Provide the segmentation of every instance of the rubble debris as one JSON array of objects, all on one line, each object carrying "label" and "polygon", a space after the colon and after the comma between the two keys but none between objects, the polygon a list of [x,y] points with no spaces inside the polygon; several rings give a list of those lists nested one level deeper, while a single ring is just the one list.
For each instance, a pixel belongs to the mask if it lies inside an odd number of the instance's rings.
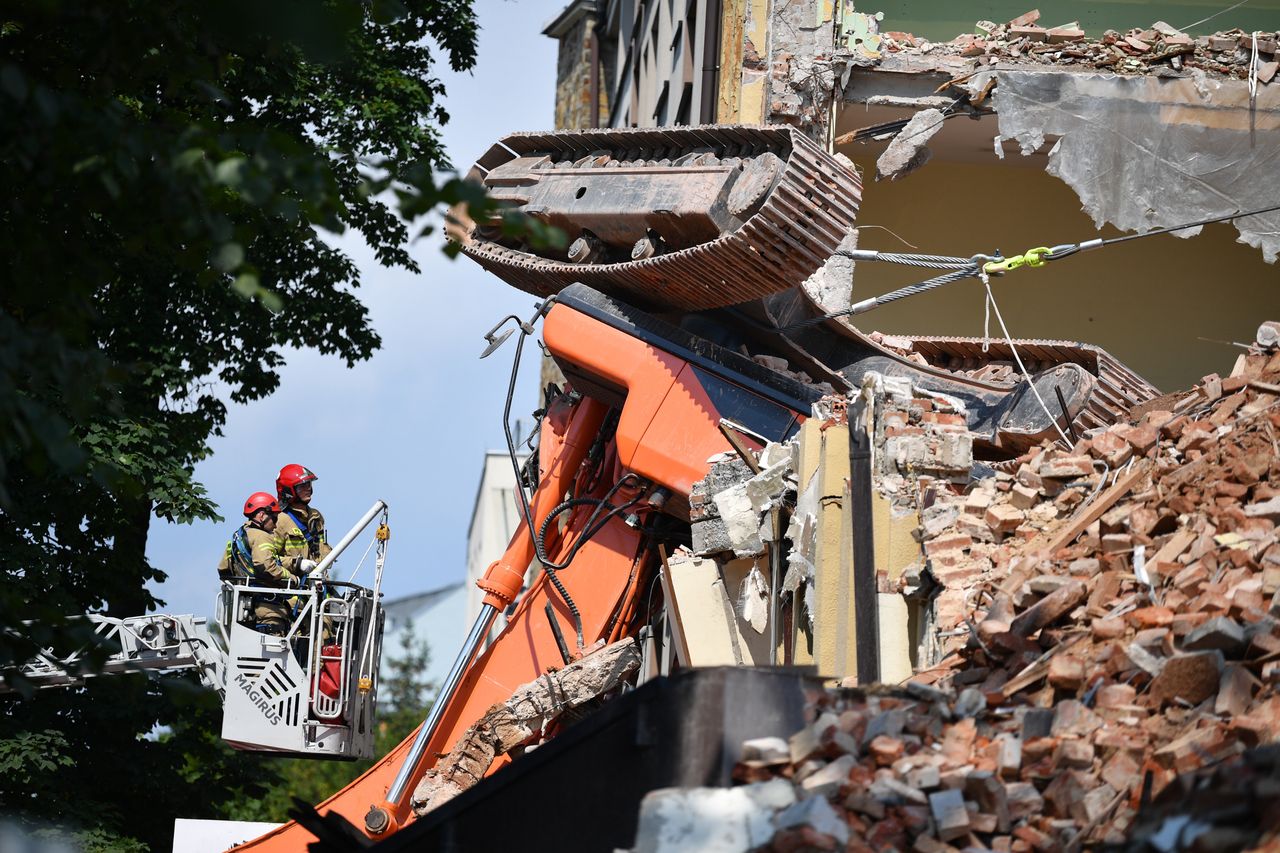
[{"label": "rubble debris", "polygon": [[[1201,69],[1209,74],[1248,80],[1254,35],[1237,28],[1195,38],[1161,21],[1147,28],[1132,28],[1123,33],[1109,29],[1098,38],[1089,38],[1077,22],[1048,29],[1037,24],[1034,10],[1003,24],[980,22],[974,27],[981,34],[963,33],[946,42],[925,41],[909,33],[889,32],[880,34],[880,57],[928,56],[935,65],[942,57],[955,56],[973,59],[975,66],[1025,67],[1047,65],[1107,70],[1118,74],[1141,74],[1161,70]],[[1258,44],[1263,63],[1273,61],[1280,33],[1260,32]]]},{"label": "rubble debris", "polygon": [[890,491],[905,481],[903,477],[924,475],[967,484],[973,464],[973,434],[968,430],[964,404],[953,397],[914,387],[906,379],[885,377],[870,372],[864,378],[864,389],[880,402],[873,442],[884,450],[878,455],[877,470],[884,488]]},{"label": "rubble debris", "polygon": [[506,702],[496,704],[460,736],[449,753],[423,776],[412,796],[413,811],[419,817],[450,800],[482,779],[495,759],[536,738],[562,714],[614,689],[640,666],[640,651],[634,639],[628,638],[606,646],[600,645],[578,660],[518,688]]},{"label": "rubble debris", "polygon": [[690,509],[694,554],[713,555],[731,551],[739,557],[759,556],[765,552],[765,543],[775,538],[768,512],[786,491],[795,491],[793,465],[788,448],[771,443],[762,452],[760,461],[753,466],[736,455],[728,454],[713,460],[708,475],[691,490]]},{"label": "rubble debris", "polygon": [[1272,746],[1254,749],[1207,769],[1184,775],[1171,784],[1140,813],[1127,843],[1119,849],[1135,853],[1151,850],[1224,850],[1274,849],[1276,843],[1274,821],[1280,784],[1280,748]]},{"label": "rubble debris", "polygon": [[746,462],[734,454],[726,453],[709,461],[710,467],[707,476],[692,487],[690,499],[690,515],[694,553],[700,555],[711,555],[734,550],[735,546],[730,536],[727,522],[721,515],[715,497],[745,482],[753,476],[754,472]]},{"label": "rubble debris", "polygon": [[879,157],[876,164],[876,180],[888,179],[895,180],[906,175],[927,163],[931,155],[927,142],[944,124],[944,116],[940,110],[931,108],[918,111],[896,135],[884,152]]},{"label": "rubble debris", "polygon": [[[918,506],[921,561],[895,587],[934,586],[928,621],[933,647],[922,651],[914,677],[901,686],[846,684],[809,694],[811,724],[785,744],[776,737],[745,745],[734,777],[749,791],[784,782],[792,791],[769,809],[749,810],[752,850],[1048,850],[1143,843],[1175,825],[1185,836],[1158,849],[1233,849],[1275,838],[1276,825],[1252,817],[1233,823],[1230,792],[1239,783],[1228,768],[1243,768],[1249,802],[1271,805],[1280,767],[1274,752],[1249,752],[1280,737],[1280,333],[1266,323],[1229,377],[1213,376],[1122,423],[1086,431],[1070,448],[1045,443],[992,470],[976,465],[968,480],[911,464],[912,454],[879,453],[876,487],[898,504]],[[877,446],[886,447],[927,391],[881,382],[876,411]],[[830,417],[849,408],[832,399],[819,408]],[[937,408],[917,406],[918,423]]]}]

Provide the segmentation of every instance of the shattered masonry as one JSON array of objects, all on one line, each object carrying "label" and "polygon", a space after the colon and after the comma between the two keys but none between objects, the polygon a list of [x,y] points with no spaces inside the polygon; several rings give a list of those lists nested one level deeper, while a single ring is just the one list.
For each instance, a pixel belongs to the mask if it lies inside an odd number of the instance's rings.
[{"label": "shattered masonry", "polygon": [[[1280,839],[1262,803],[1275,804],[1280,768],[1274,753],[1249,751],[1280,736],[1280,378],[1279,324],[1267,323],[1229,377],[1207,376],[1196,388],[1140,404],[1126,422],[1093,430],[1070,443],[1044,444],[989,469],[947,438],[966,434],[963,417],[949,418],[925,389],[872,378],[863,397],[874,402],[877,490],[899,510],[914,514],[920,558],[893,581],[881,570],[881,589],[924,598],[927,612],[914,674],[900,686],[849,686],[812,695],[810,725],[787,740],[774,737],[744,742],[734,789],[666,789],[649,793],[642,805],[636,851],[711,850],[1060,850],[1104,843],[1137,846],[1162,833],[1183,832],[1180,849],[1243,849]],[[723,458],[705,483],[710,502],[730,509],[718,496],[750,486],[757,499],[732,506],[745,533],[757,535],[773,504],[793,506],[790,528],[782,544],[761,536],[750,548],[790,547],[788,586],[807,609],[831,562],[814,552],[815,502],[796,466],[803,467],[803,438],[787,447],[770,445],[756,474],[739,458]],[[842,398],[827,398],[810,422],[831,433],[853,421]],[[1235,813],[1193,794],[1202,787],[1256,804]],[[733,537],[701,540],[703,550],[739,548]],[[822,632],[820,624],[801,620],[799,632]]]},{"label": "shattered masonry", "polygon": [[[944,114],[998,117],[992,135],[995,154],[1003,157],[1002,140],[1015,140],[1025,156],[1053,141],[1047,171],[1072,187],[1099,228],[1106,224],[1138,232],[1192,222],[1233,210],[1255,210],[1272,206],[1280,149],[1280,87],[1276,86],[1278,32],[1258,33],[1255,55],[1253,34],[1232,30],[1194,38],[1162,22],[1123,34],[1111,30],[1092,40],[1076,24],[1047,29],[1038,25],[1038,11],[1004,24],[977,22],[975,32],[939,44],[902,32],[881,33],[876,15],[834,11],[817,27],[800,25],[815,14],[812,3],[782,4],[774,12],[774,56],[767,121],[794,125],[823,143],[832,137],[831,119],[840,104],[886,105],[914,110],[907,127],[883,131],[896,137],[877,163],[877,178],[899,179],[929,161],[928,140],[945,128]],[[1260,249],[1269,264],[1280,255],[1280,212],[1236,220],[1241,242]],[[852,141],[852,133],[832,139],[836,147]],[[1185,239],[1201,232],[1196,228],[1176,232]]]}]

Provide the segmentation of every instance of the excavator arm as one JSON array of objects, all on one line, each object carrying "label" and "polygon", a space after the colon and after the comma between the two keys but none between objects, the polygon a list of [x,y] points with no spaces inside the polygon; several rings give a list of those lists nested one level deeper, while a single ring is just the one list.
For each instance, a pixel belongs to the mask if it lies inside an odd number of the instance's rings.
[{"label": "excavator arm", "polygon": [[[538,451],[540,478],[530,504],[534,530],[520,524],[505,552],[480,581],[487,611],[503,610],[519,594],[529,567],[538,564],[536,538],[542,537],[544,555],[557,564],[577,546],[571,565],[553,573],[542,570],[523,595],[503,632],[473,660],[466,646],[455,664],[457,686],[446,684],[427,722],[364,775],[317,807],[322,814],[334,812],[379,838],[411,821],[410,797],[420,778],[474,721],[520,686],[566,663],[555,633],[575,637],[575,618],[569,602],[580,616],[584,646],[634,635],[643,614],[641,598],[653,578],[655,554],[646,534],[646,517],[660,511],[687,521],[689,491],[707,473],[709,458],[732,449],[719,426],[726,419],[765,439],[780,440],[794,433],[819,392],[729,350],[716,347],[581,285],[567,288],[547,308],[543,333],[546,346],[566,374],[571,386],[551,402],[541,427]],[[262,850],[298,850],[312,837],[304,827],[288,824],[247,846]],[[563,510],[567,500],[601,500],[612,490],[611,506],[623,508],[584,540],[594,511],[589,502]],[[466,645],[487,633],[491,621],[483,612]],[[568,596],[555,589],[557,579]]]}]

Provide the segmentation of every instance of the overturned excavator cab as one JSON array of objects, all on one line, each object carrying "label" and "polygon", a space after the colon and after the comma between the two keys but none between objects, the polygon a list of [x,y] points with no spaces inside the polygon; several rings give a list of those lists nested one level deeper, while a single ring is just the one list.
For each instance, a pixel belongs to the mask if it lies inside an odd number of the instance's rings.
[{"label": "overturned excavator cab", "polygon": [[826,318],[801,284],[832,255],[855,229],[862,182],[851,162],[824,152],[794,129],[775,127],[699,127],[514,134],[503,138],[476,163],[470,174],[494,197],[568,234],[567,250],[537,252],[493,226],[475,225],[462,237],[462,251],[509,284],[537,296],[551,296],[574,284],[585,284],[603,296],[675,322],[693,334],[746,353],[784,358],[796,369],[843,392],[859,386],[868,371],[907,378],[963,401],[982,456],[993,462],[1012,457],[1043,440],[1112,423],[1136,405],[1157,395],[1157,390],[1099,347],[1067,341],[1015,340],[1032,380],[1015,370],[1008,344],[944,337],[909,337],[910,352],[881,345],[843,319]]}]

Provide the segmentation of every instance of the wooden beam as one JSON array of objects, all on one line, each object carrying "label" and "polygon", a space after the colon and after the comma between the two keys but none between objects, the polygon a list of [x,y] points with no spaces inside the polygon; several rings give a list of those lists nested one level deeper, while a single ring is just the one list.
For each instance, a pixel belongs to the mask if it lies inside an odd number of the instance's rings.
[{"label": "wooden beam", "polygon": [[1051,555],[1072,542],[1088,527],[1127,494],[1145,477],[1150,473],[1151,466],[1148,461],[1144,460],[1137,463],[1127,472],[1120,475],[1114,484],[1080,510],[1067,524],[1052,535],[1041,535],[1029,546],[1028,551],[1046,551]]}]

